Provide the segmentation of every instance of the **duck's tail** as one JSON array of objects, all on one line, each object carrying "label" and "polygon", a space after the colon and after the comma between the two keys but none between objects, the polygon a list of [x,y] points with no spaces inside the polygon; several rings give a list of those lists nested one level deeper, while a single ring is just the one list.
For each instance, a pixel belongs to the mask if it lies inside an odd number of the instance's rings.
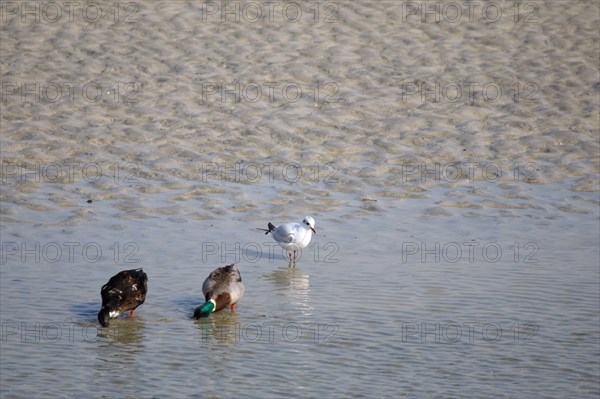
[{"label": "duck's tail", "polygon": [[212,299],[202,305],[196,308],[194,312],[194,318],[197,319],[204,317],[207,317],[212,313],[216,306],[216,302]]}]

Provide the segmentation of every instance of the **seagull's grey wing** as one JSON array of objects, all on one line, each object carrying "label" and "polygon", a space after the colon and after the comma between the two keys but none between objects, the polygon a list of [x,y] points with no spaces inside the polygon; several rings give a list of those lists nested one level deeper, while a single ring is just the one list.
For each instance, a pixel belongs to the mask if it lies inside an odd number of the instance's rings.
[{"label": "seagull's grey wing", "polygon": [[293,242],[296,234],[292,224],[287,224],[287,223],[279,226],[271,232],[271,233],[276,241],[285,243],[289,243]]}]

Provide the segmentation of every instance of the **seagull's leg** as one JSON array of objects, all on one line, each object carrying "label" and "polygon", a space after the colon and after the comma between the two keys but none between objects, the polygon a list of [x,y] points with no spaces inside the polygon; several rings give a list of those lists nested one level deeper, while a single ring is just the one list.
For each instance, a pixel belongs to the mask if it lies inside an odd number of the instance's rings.
[{"label": "seagull's leg", "polygon": [[236,304],[234,303],[232,304],[231,305],[231,311],[234,312],[235,310],[235,308]]},{"label": "seagull's leg", "polygon": [[128,317],[132,318],[134,315],[135,309],[134,309],[130,311],[130,316]]}]

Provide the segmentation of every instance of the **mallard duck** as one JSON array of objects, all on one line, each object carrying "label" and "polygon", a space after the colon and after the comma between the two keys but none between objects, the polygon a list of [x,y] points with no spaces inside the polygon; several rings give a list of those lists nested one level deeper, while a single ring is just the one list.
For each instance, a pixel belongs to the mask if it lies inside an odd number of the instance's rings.
[{"label": "mallard duck", "polygon": [[308,246],[312,238],[312,233],[316,234],[315,225],[315,220],[310,216],[306,216],[301,223],[286,223],[276,226],[269,222],[268,225],[268,229],[265,234],[269,234],[270,233],[277,243],[288,252],[290,262],[292,262],[292,251],[293,253],[293,262],[296,263],[296,252],[303,249]]},{"label": "mallard duck", "polygon": [[102,307],[98,314],[98,320],[103,327],[108,327],[110,318],[114,318],[125,312],[130,311],[130,317],[133,317],[135,309],[139,306],[144,303],[147,291],[147,284],[148,278],[146,273],[141,269],[123,270],[109,279],[109,280],[101,289]]},{"label": "mallard duck", "polygon": [[203,284],[202,289],[206,302],[202,305],[196,308],[194,312],[194,318],[198,319],[203,317],[207,317],[213,312],[218,311],[230,305],[233,312],[235,310],[235,306],[244,293],[244,285],[239,271],[234,264],[218,268],[209,274]]}]

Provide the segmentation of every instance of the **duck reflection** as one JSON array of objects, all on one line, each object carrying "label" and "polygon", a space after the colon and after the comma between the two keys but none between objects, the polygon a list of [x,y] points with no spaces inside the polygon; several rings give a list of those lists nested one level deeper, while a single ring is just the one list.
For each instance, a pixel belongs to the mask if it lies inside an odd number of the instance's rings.
[{"label": "duck reflection", "polygon": [[241,329],[240,320],[240,316],[234,312],[225,310],[217,313],[212,313],[209,317],[196,320],[194,323],[198,328],[200,335],[200,342],[229,343],[240,342],[240,333]]},{"label": "duck reflection", "polygon": [[[96,350],[96,360],[94,374],[98,378],[104,378],[108,375],[113,376],[109,379],[117,384],[121,383],[128,384],[135,383],[139,378],[140,373],[143,371],[138,358],[139,353],[144,349],[143,337],[146,326],[145,322],[139,318],[130,319],[114,319],[108,328],[101,328],[96,325],[97,330],[95,352]],[[89,327],[90,333],[91,337],[91,327]]]},{"label": "duck reflection", "polygon": [[107,345],[114,347],[125,346],[133,348],[140,348],[142,341],[142,333],[145,328],[145,322],[139,319],[121,319],[112,321],[115,325],[114,327],[98,329],[98,338],[108,338]]}]

